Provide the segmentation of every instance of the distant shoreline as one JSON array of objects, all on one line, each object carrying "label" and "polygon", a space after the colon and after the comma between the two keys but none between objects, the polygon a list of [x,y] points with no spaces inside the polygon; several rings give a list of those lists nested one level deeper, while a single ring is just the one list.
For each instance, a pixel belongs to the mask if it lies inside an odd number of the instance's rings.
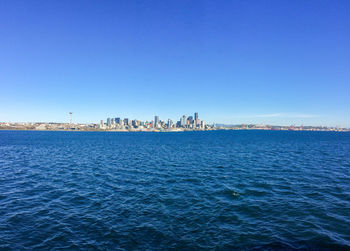
[{"label": "distant shoreline", "polygon": [[245,129],[237,128],[239,129],[224,128],[208,130],[172,130],[168,131],[166,130],[162,131],[158,130],[72,130],[68,129],[60,130],[54,129],[50,130],[50,129],[45,130],[39,129],[4,129],[0,128],[0,131],[22,131],[43,132],[103,132],[132,133],[138,133],[142,132],[147,133],[172,133],[193,132],[200,132],[221,131],[279,131],[306,132],[350,132],[350,130],[343,129],[341,130],[288,130],[282,129],[282,130],[260,129]]}]

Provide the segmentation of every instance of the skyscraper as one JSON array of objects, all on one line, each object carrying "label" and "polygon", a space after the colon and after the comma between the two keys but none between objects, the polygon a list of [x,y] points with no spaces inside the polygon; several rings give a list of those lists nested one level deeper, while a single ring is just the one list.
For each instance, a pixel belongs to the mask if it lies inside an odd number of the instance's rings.
[{"label": "skyscraper", "polygon": [[155,116],[155,127],[158,127],[159,123],[159,116]]},{"label": "skyscraper", "polygon": [[189,125],[193,124],[193,117],[191,116],[190,115],[187,119],[187,124],[191,124]]},{"label": "skyscraper", "polygon": [[137,120],[132,120],[132,126],[135,128],[139,127],[138,126]]},{"label": "skyscraper", "polygon": [[200,125],[200,120],[198,114],[198,112],[195,112],[194,115],[194,123],[196,127],[199,127]]},{"label": "skyscraper", "polygon": [[111,118],[107,118],[107,126],[110,126],[111,124]]},{"label": "skyscraper", "polygon": [[173,121],[170,119],[168,119],[167,128],[171,128],[173,124]]},{"label": "skyscraper", "polygon": [[180,117],[180,122],[182,127],[185,127],[186,125],[186,115],[183,115],[181,119]]},{"label": "skyscraper", "polygon": [[127,126],[129,125],[129,119],[128,118],[124,118],[124,125]]}]

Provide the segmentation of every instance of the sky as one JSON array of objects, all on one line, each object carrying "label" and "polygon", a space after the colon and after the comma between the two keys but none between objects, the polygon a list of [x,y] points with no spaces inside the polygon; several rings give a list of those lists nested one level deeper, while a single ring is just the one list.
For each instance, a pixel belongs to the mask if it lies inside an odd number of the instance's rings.
[{"label": "sky", "polygon": [[290,125],[320,125],[350,127],[350,1],[306,0],[192,1],[132,1],[83,1],[73,0],[32,1],[0,0],[0,121],[13,122],[28,121],[69,122],[69,112],[73,112],[73,122],[80,123],[98,122],[109,117],[118,117],[151,121],[156,114],[163,120],[170,118],[176,121],[184,114],[191,115],[195,112],[208,123],[216,122],[229,124],[254,123]]}]

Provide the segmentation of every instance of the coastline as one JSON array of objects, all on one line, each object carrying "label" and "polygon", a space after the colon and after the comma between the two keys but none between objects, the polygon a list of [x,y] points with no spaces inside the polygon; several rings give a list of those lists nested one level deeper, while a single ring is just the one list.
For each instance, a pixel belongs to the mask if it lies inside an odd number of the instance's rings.
[{"label": "coastline", "polygon": [[0,131],[31,131],[36,132],[34,131],[41,132],[107,132],[130,133],[138,133],[142,132],[149,133],[171,133],[194,132],[198,132],[221,131],[279,131],[308,132],[350,132],[350,129],[330,130],[310,130],[306,129],[292,130],[282,129],[278,130],[268,129],[259,129],[255,128],[251,129],[235,128],[222,128],[207,130],[86,130],[64,129],[34,129],[12,128],[0,128]]}]

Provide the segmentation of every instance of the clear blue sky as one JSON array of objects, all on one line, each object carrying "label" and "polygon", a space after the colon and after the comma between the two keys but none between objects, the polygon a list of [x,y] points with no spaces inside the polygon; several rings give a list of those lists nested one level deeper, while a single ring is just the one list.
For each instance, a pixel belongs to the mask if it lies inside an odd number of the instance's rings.
[{"label": "clear blue sky", "polygon": [[201,118],[209,122],[226,123],[252,123],[350,126],[350,1],[305,0],[247,1],[93,1],[61,0],[55,1],[1,0],[0,8],[0,121],[50,121],[67,122],[71,110],[74,122],[96,122],[107,117],[124,117],[151,120],[157,114],[164,120],[171,118],[176,120],[183,114],[189,115],[197,111]]}]

